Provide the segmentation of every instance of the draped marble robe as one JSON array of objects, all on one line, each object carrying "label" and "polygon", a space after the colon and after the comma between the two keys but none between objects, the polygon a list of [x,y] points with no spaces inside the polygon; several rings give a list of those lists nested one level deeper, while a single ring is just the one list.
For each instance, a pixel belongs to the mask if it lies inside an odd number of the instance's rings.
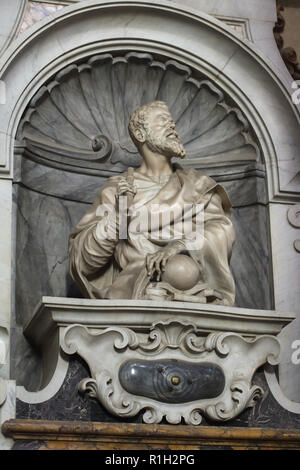
[{"label": "draped marble robe", "polygon": [[[155,252],[174,240],[158,240],[151,238],[150,227],[140,230],[128,230],[127,239],[118,239],[119,226],[115,218],[108,214],[99,214],[99,208],[109,204],[116,208],[117,187],[120,179],[126,177],[126,174],[110,177],[99,191],[91,208],[71,233],[69,247],[71,276],[81,289],[86,298],[121,298],[126,299],[135,298],[135,285],[141,273],[145,268],[146,254]],[[174,172],[170,175],[154,178],[134,172],[134,183],[137,190],[133,200],[131,221],[134,227],[134,209],[141,207],[147,207],[151,213],[151,207],[161,207],[165,206],[184,209],[184,205],[192,205],[203,204],[204,212],[204,230],[200,245],[191,251],[185,239],[177,240],[182,246],[181,251],[191,256],[198,262],[202,275],[202,281],[221,295],[223,305],[234,305],[235,287],[229,264],[234,237],[234,230],[230,218],[231,204],[225,190],[211,178],[192,169],[184,169],[174,165]],[[150,277],[146,282],[150,283]]]}]

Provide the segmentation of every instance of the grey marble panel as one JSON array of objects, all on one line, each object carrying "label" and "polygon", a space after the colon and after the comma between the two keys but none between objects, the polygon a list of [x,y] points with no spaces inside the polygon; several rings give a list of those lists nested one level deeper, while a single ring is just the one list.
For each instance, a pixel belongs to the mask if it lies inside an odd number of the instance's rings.
[{"label": "grey marble panel", "polygon": [[27,391],[37,391],[40,387],[42,376],[42,360],[40,355],[27,340],[23,334],[23,327],[19,326],[11,328],[11,364],[12,377],[17,377],[17,384],[26,384]]},{"label": "grey marble panel", "polygon": [[[22,158],[20,154],[15,160],[18,167],[21,168],[19,179],[15,178],[15,182],[21,182],[23,186],[43,194],[73,201],[78,201],[78,203],[92,203],[96,193],[107,178],[106,176],[100,176],[81,174],[68,171],[64,171],[44,165],[39,164],[30,160]],[[22,166],[20,164],[22,160]]]},{"label": "grey marble panel", "polygon": [[12,326],[14,333],[12,337],[12,352],[11,363],[12,377],[16,379],[18,384],[24,385],[30,390],[36,390],[41,380],[40,359],[37,352],[33,351],[23,334],[23,328],[31,317],[36,306],[43,295],[81,297],[80,293],[69,276],[68,245],[68,239],[70,231],[86,211],[89,205],[77,203],[43,195],[25,188],[19,185],[14,185],[14,198],[16,214],[15,275],[15,295],[14,310],[12,318]]},{"label": "grey marble panel", "polygon": [[236,241],[233,247],[231,262],[231,267],[236,285],[236,306],[247,308],[269,309],[273,309],[271,270],[270,261],[267,206],[257,205],[234,208],[232,214],[232,219],[236,233]]},{"label": "grey marble panel", "polygon": [[43,195],[18,186],[17,191],[17,222],[16,235],[17,239],[16,248],[17,261],[16,266],[16,323],[23,326],[29,319],[33,310],[39,301],[42,295],[51,295],[67,296],[72,288],[72,282],[68,274],[69,267],[68,252],[68,239],[70,231],[90,206]]},{"label": "grey marble panel", "polygon": [[227,178],[216,176],[214,179],[219,182],[227,191],[233,207],[234,208],[249,206],[257,204],[264,205],[266,204],[266,190],[265,179],[260,176],[248,176],[247,174],[240,178],[234,178],[234,174]]},{"label": "grey marble panel", "polygon": [[[114,173],[110,172],[99,171],[99,176],[75,173],[70,171],[64,171],[34,162],[30,159],[24,158],[20,154],[15,156],[15,176],[14,181],[20,183],[27,188],[43,194],[82,203],[92,203],[96,193],[109,176],[120,173],[124,170],[115,165],[114,169]],[[226,166],[220,165],[207,168],[197,168],[199,172],[206,174],[211,177],[224,186],[230,197],[233,207],[238,207],[258,203],[263,204],[267,203],[265,172],[262,165],[257,163],[252,163],[244,164],[240,163]]]},{"label": "grey marble panel", "polygon": [[186,361],[170,359],[149,361],[150,360],[129,360],[122,364],[119,371],[119,379],[122,386],[125,390],[134,395],[138,395],[151,398],[166,403],[185,403],[206,398],[214,398],[221,394],[224,389],[225,383],[225,377],[221,368],[213,363],[192,364]]}]

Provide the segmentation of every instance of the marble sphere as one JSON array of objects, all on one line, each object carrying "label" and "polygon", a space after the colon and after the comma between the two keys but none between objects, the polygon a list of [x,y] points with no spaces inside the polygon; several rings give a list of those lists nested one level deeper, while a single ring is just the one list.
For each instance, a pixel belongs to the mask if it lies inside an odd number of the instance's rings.
[{"label": "marble sphere", "polygon": [[186,255],[179,254],[171,257],[167,262],[165,270],[162,275],[161,280],[168,283],[173,287],[179,290],[188,290],[195,286],[200,279],[200,270],[198,264],[190,257]]}]

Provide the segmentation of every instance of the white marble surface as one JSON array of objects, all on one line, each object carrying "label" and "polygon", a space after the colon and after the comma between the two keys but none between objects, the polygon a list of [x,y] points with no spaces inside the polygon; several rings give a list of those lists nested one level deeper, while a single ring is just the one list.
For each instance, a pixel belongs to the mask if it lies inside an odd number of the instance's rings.
[{"label": "white marble surface", "polygon": [[287,309],[296,312],[300,315],[300,291],[299,287],[300,271],[300,256],[294,248],[293,244],[296,239],[300,238],[300,230],[292,226],[288,221],[287,215],[289,208],[294,206],[288,204],[270,204],[269,208],[270,214],[270,223],[272,250],[275,306],[277,310]]},{"label": "white marble surface", "polygon": [[[9,375],[9,364],[8,366],[9,358],[9,327],[0,326],[0,407],[4,399],[3,396],[4,396],[3,381],[2,377],[8,377]],[[1,397],[2,394],[2,399]]]},{"label": "white marble surface", "polygon": [[231,19],[246,19],[248,22],[251,38],[256,47],[278,67],[284,75],[288,76],[286,68],[279,53],[274,40],[273,29],[275,23],[277,19],[276,10],[276,4],[275,0],[248,0],[247,2],[239,0],[180,0],[169,0],[170,4],[176,5],[185,6],[199,12],[203,12],[216,17],[221,17],[224,22]]},{"label": "white marble surface", "polygon": [[0,325],[0,339],[3,344],[3,346],[6,350],[2,365],[0,363],[0,376],[8,378],[9,374],[8,354],[9,342],[8,334],[10,325],[10,314],[11,310],[10,306],[11,298],[11,223],[12,215],[11,211],[12,197],[12,181],[0,179],[0,252]]},{"label": "white marble surface", "polygon": [[62,354],[58,354],[57,361],[54,374],[49,380],[47,385],[37,392],[32,392],[28,391],[25,387],[21,386],[16,386],[16,398],[26,403],[34,404],[38,403],[42,403],[51,399],[60,389],[64,382],[68,370],[69,362]]},{"label": "white marble surface", "polygon": [[21,24],[23,15],[25,11],[26,4],[26,0],[1,0],[0,11],[0,56],[14,39]]},{"label": "white marble surface", "polygon": [[288,311],[259,310],[204,304],[198,304],[186,302],[178,302],[143,300],[107,300],[52,297],[43,297],[36,309],[31,320],[25,328],[26,336],[30,338],[38,345],[42,345],[44,337],[48,337],[50,331],[56,323],[67,325],[81,323],[92,326],[93,325],[104,326],[109,323],[120,326],[141,328],[140,327],[151,325],[156,317],[165,320],[169,318],[189,315],[201,330],[230,331],[234,330],[240,333],[253,335],[270,334],[276,335],[296,317]]},{"label": "white marble surface", "polygon": [[[7,132],[2,132],[0,129],[0,146],[3,150],[3,152],[0,153],[0,171],[8,169],[7,162],[7,156],[5,151],[4,150],[5,149],[8,142],[8,137],[6,133]],[[5,108],[5,104],[0,104],[0,111],[3,112],[1,111]]]},{"label": "white marble surface", "polygon": [[272,250],[273,272],[275,307],[280,310],[287,309],[296,313],[297,319],[284,330],[280,335],[281,340],[283,347],[282,363],[280,367],[280,385],[283,391],[288,398],[293,401],[300,402],[300,365],[292,363],[292,356],[293,350],[292,345],[295,340],[300,340],[300,290],[299,286],[300,274],[300,254],[295,249],[293,244],[295,240],[300,238],[300,230],[290,225],[287,216],[288,209],[293,206],[285,204],[270,204],[270,223]]},{"label": "white marble surface", "polygon": [[[269,387],[272,394],[276,400],[282,407],[290,412],[297,414],[300,414],[300,405],[299,401],[294,401],[288,398],[287,395],[283,392],[283,388],[280,386],[274,369],[267,364],[264,369],[265,376]],[[289,388],[285,391],[289,393]],[[299,372],[298,375],[299,377]]]},{"label": "white marble surface", "polygon": [[0,303],[1,307],[0,320],[2,325],[5,326],[9,324],[10,312],[8,308],[10,301],[10,275],[11,253],[11,220],[12,212],[11,214],[12,194],[12,181],[0,179],[0,228],[1,226],[0,235],[0,283],[1,287],[0,296]]},{"label": "white marble surface", "polygon": [[5,380],[6,392],[6,398],[4,402],[0,408],[0,450],[10,450],[13,444],[13,440],[4,436],[1,432],[1,427],[4,422],[10,419],[15,419],[16,393],[16,384],[14,380]]},{"label": "white marble surface", "polygon": [[183,5],[214,15],[226,15],[239,18],[259,19],[261,21],[270,21],[275,19],[274,4],[274,0],[249,0],[246,2],[239,0],[210,0],[209,2],[206,0],[183,0],[179,2],[176,0],[169,0],[170,3]]}]

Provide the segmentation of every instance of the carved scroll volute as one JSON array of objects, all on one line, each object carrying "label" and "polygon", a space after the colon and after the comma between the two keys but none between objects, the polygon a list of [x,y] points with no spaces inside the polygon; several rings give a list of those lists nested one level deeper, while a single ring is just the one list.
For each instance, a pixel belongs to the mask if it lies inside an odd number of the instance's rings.
[{"label": "carved scroll volute", "polygon": [[[226,421],[232,419],[248,407],[254,406],[255,402],[264,393],[260,386],[252,385],[252,379],[257,368],[266,362],[277,364],[281,346],[275,337],[264,335],[257,338],[247,339],[236,333],[224,332],[214,332],[204,335],[199,331],[195,324],[185,319],[171,319],[157,322],[149,328],[148,334],[136,333],[129,328],[111,327],[99,330],[80,325],[72,325],[66,328],[61,340],[61,346],[66,354],[78,354],[88,363],[92,376],[81,381],[78,388],[81,393],[85,392],[97,399],[113,415],[125,418],[135,416],[139,411],[144,410],[143,419],[145,423],[158,423],[165,417],[170,424],[179,424],[183,418],[187,424],[200,425],[203,415],[215,421]],[[200,374],[197,379],[201,385],[201,374],[210,391],[201,392],[197,386],[191,387],[196,374]],[[143,387],[139,386],[139,373],[143,378]],[[213,375],[209,379],[207,370]],[[145,376],[145,366],[148,372]],[[180,383],[182,388],[176,388]]]}]

